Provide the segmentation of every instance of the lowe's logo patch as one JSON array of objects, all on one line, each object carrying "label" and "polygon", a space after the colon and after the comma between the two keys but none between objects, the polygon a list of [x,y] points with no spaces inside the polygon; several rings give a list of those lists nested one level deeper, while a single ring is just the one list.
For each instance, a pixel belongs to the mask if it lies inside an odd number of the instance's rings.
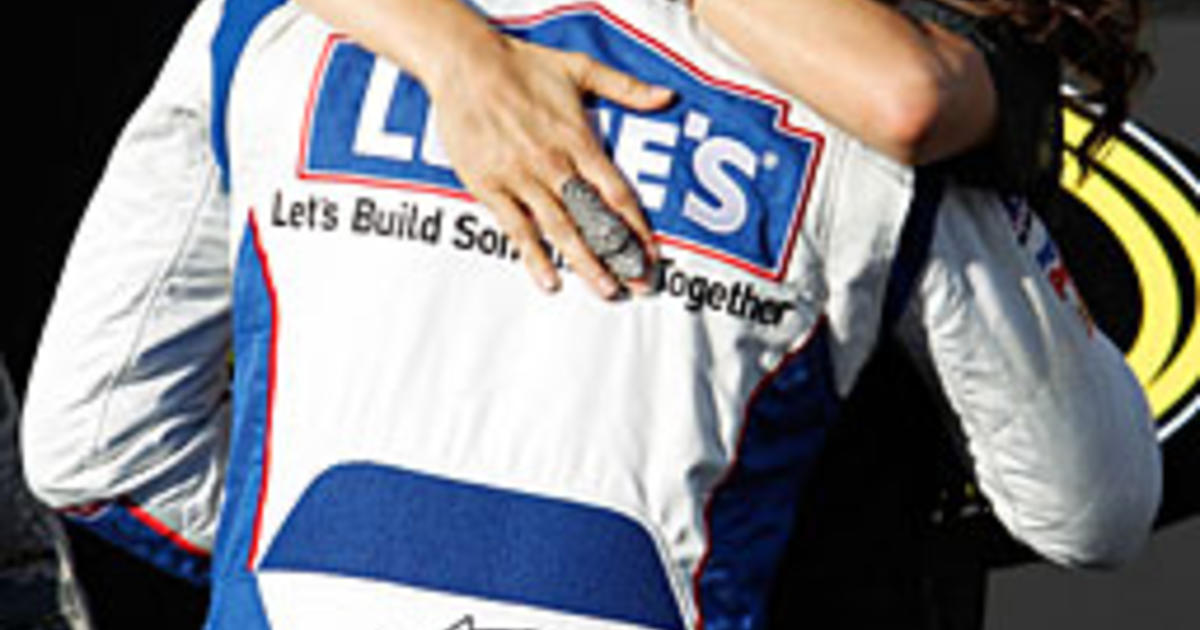
[{"label": "lowe's logo patch", "polygon": [[[516,36],[557,48],[584,52],[616,68],[675,90],[677,97],[670,107],[654,112],[633,112],[601,99],[589,104],[608,152],[637,192],[660,241],[703,254],[772,280],[783,277],[824,143],[820,134],[786,125],[788,103],[778,97],[711,77],[663,45],[596,4],[566,6],[532,17],[500,21],[500,26]],[[354,45],[336,37],[331,40],[318,72],[307,119],[299,170],[301,178],[413,189],[468,199],[435,133],[437,124],[426,93],[415,80]]]}]

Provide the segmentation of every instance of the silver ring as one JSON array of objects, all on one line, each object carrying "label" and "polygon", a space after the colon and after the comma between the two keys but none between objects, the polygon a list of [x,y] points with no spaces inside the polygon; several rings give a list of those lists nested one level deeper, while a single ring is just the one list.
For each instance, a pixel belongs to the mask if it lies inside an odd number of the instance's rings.
[{"label": "silver ring", "polygon": [[576,174],[564,182],[560,191],[563,204],[575,222],[583,238],[589,247],[604,263],[613,274],[622,279],[640,278],[646,274],[645,256],[639,241],[623,220],[608,207],[594,186]]}]

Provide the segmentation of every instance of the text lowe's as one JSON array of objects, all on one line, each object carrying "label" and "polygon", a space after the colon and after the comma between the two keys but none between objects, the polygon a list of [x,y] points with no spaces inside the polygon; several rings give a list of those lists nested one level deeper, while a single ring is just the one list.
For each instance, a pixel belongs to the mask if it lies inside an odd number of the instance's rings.
[{"label": "text lowe's", "polygon": [[[608,65],[674,90],[677,96],[668,107],[652,112],[632,111],[600,98],[589,104],[599,134],[615,163],[637,192],[660,241],[723,261],[764,278],[780,280],[802,219],[823,144],[820,134],[787,125],[788,102],[776,96],[712,77],[657,40],[597,6],[589,6],[500,23],[514,36],[561,49],[583,52]],[[415,79],[347,41],[334,36],[323,59],[314,100],[310,106],[300,169],[305,178],[404,188],[468,199],[436,134],[437,121],[428,96]]]}]

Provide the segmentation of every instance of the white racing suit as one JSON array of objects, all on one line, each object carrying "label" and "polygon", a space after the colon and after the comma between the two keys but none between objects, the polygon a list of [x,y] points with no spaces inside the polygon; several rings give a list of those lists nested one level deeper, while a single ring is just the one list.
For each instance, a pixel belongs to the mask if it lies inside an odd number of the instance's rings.
[{"label": "white racing suit", "polygon": [[[1158,453],[1141,389],[1114,348],[1048,280],[1042,267],[1062,264],[1024,206],[898,166],[871,151],[747,69],[676,3],[638,0],[567,4],[554,0],[486,0],[478,6],[512,35],[583,53],[677,91],[675,103],[659,112],[630,112],[603,101],[592,103],[598,133],[638,192],[666,256],[658,294],[610,303],[597,300],[569,270],[558,296],[539,293],[488,212],[465,194],[445,159],[426,94],[410,79],[288,3],[209,0],[193,16],[156,87],[125,132],[80,230],[38,353],[23,434],[29,478],[42,499],[60,508],[88,506],[81,516],[111,537],[178,571],[213,544],[215,507],[225,486],[213,557],[211,628],[760,628],[776,565],[794,520],[793,505],[829,426],[881,330],[895,330],[959,416],[978,480],[1003,521],[1026,543],[1065,564],[1111,564],[1132,555],[1148,532],[1160,490]],[[225,363],[233,336],[232,436],[226,453]]]}]

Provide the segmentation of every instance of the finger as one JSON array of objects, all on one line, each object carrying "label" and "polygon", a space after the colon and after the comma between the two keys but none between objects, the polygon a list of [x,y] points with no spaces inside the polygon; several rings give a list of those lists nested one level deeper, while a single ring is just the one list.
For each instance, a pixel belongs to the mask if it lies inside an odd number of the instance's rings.
[{"label": "finger", "polygon": [[491,210],[500,227],[511,240],[520,252],[520,257],[528,272],[538,286],[546,292],[555,292],[562,286],[557,271],[541,239],[541,235],[532,219],[508,193],[494,192],[476,197]]},{"label": "finger", "polygon": [[[632,254],[638,257],[633,263],[634,274],[647,275],[640,269],[646,269],[652,259],[644,255],[647,240],[651,240],[648,227],[636,200],[615,168],[611,166],[594,141],[590,139],[590,131],[585,129],[582,133],[589,135],[589,139],[572,141],[568,140],[567,145],[577,145],[579,152],[590,152],[601,167],[606,168],[610,184],[616,188],[612,195],[613,199],[621,199],[626,217],[616,211],[585,175],[580,183],[593,192],[591,198],[601,202],[584,208],[576,208],[566,202],[566,182],[580,179],[572,160],[560,149],[541,150],[530,165],[547,190],[556,191],[558,200],[593,256],[600,260],[608,272],[622,282],[627,282],[630,271],[628,258],[631,253],[624,253],[615,260],[607,257],[619,243],[607,242],[610,238],[619,238],[628,227],[639,245]],[[606,223],[586,211],[603,213],[620,222],[621,232],[615,233],[603,228]],[[644,234],[639,234],[630,227],[631,222],[639,223]],[[572,197],[578,205],[585,200]],[[582,216],[576,212],[586,212]]]},{"label": "finger", "polygon": [[572,75],[581,89],[633,109],[642,110],[658,109],[667,105],[673,100],[674,92],[668,88],[647,83],[635,77],[598,62],[583,53],[571,53],[569,67]]},{"label": "finger", "polygon": [[525,178],[522,186],[517,192],[518,198],[533,215],[542,234],[561,252],[573,269],[597,294],[606,299],[616,298],[620,291],[620,286],[588,246],[560,202],[558,196],[534,178]]},{"label": "finger", "polygon": [[[593,184],[611,211],[615,213],[630,229],[639,242],[644,253],[647,272],[643,278],[650,276],[660,257],[656,240],[652,228],[636,194],[623,175],[618,171],[605,154],[601,152],[598,145],[594,143],[592,147],[581,147],[576,151],[575,168],[583,178]],[[631,287],[637,289],[649,288],[643,283],[639,284],[635,280]]]}]

